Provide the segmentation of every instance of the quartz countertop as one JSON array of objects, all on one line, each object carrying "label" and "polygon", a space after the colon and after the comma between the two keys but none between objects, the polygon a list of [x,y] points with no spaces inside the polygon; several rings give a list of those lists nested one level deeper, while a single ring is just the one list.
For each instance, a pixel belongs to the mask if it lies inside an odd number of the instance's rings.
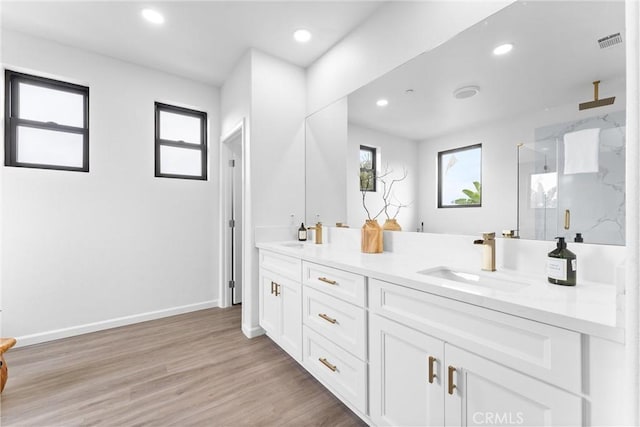
[{"label": "quartz countertop", "polygon": [[[501,270],[494,272],[482,272],[479,265],[456,265],[455,257],[441,251],[433,250],[414,255],[386,252],[379,254],[367,254],[327,244],[317,245],[310,242],[300,243],[292,241],[261,243],[257,244],[258,248],[348,271],[474,305],[579,332],[619,342],[624,342],[624,329],[617,324],[617,294],[615,285],[581,280],[577,286],[568,287],[549,284],[545,275],[525,275],[513,270]],[[423,274],[418,272],[441,267],[453,269],[513,283],[513,289],[507,286],[491,287],[463,283]]]}]

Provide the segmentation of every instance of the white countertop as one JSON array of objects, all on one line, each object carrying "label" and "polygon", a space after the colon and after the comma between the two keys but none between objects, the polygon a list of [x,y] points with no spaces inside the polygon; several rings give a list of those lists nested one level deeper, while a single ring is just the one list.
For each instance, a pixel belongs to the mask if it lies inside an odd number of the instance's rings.
[{"label": "white countertop", "polygon": [[[456,265],[455,254],[431,251],[417,255],[398,254],[390,252],[378,254],[367,254],[326,244],[318,245],[308,242],[301,244],[293,242],[257,243],[258,248],[353,272],[377,279],[471,304],[579,332],[624,343],[624,329],[617,325],[616,285],[582,281],[576,286],[569,287],[550,284],[543,272],[537,276],[525,276],[515,271],[482,272],[479,264],[472,269],[467,265]],[[426,269],[445,267],[471,273],[476,273],[486,277],[514,282],[513,288],[506,287],[492,288],[462,283],[417,273]]]}]

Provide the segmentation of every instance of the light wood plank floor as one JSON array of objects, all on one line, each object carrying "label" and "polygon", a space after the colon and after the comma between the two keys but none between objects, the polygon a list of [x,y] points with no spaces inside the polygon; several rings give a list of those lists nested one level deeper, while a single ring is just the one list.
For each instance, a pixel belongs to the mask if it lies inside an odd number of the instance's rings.
[{"label": "light wood plank floor", "polygon": [[245,425],[278,426],[284,425],[361,426],[365,424],[274,343],[265,336],[249,340],[240,332],[240,307],[227,309],[210,309],[12,350],[5,354],[9,368],[9,380],[1,398],[0,424],[4,427],[11,426],[95,425],[110,426],[236,426]]}]

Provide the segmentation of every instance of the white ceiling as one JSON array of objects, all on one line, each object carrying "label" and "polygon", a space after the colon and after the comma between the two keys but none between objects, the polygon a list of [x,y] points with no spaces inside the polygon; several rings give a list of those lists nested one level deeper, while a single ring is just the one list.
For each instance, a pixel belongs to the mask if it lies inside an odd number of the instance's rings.
[{"label": "white ceiling", "polygon": [[[2,27],[37,36],[219,86],[223,83],[241,56],[251,47],[306,68],[369,16],[383,2],[379,1],[297,1],[279,2],[257,1],[2,1]],[[163,25],[157,26],[144,21],[140,16],[141,10],[148,7],[159,10],[167,19]],[[292,32],[299,28],[309,29],[314,35],[309,43],[303,45],[293,41]]]},{"label": "white ceiling", "polygon": [[[547,109],[551,115],[554,108],[574,104],[577,113],[578,103],[593,100],[593,80],[600,80],[600,99],[616,95],[616,105],[624,109],[625,43],[601,50],[596,40],[619,31],[624,38],[624,1],[599,1],[532,1],[515,3],[435,49],[422,55],[353,93],[348,97],[349,121],[375,130],[416,140],[422,140],[462,129]],[[460,100],[453,97],[454,89],[469,85],[480,86],[480,93],[474,97]],[[509,41],[515,46],[511,53],[500,57],[492,55],[493,47]],[[388,107],[380,108],[374,104],[379,97],[389,99]],[[404,92],[410,88],[415,90],[410,96]],[[592,115],[599,110],[587,110],[586,114]]]}]

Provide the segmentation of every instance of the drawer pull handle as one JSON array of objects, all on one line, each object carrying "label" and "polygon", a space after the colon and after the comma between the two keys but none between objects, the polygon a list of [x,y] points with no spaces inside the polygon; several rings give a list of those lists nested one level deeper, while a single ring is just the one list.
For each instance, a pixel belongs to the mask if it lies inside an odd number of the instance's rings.
[{"label": "drawer pull handle", "polygon": [[453,396],[454,389],[457,387],[454,383],[454,373],[456,372],[456,368],[452,366],[448,366],[448,393]]},{"label": "drawer pull handle", "polygon": [[323,319],[332,324],[338,323],[337,322],[337,320],[328,316],[328,315],[321,313],[319,313],[318,316]]},{"label": "drawer pull handle", "polygon": [[334,280],[328,279],[325,277],[318,277],[318,280],[328,284],[335,285],[338,283]]},{"label": "drawer pull handle", "polygon": [[326,358],[319,358],[318,360],[329,369],[334,372],[338,371],[337,370],[337,367],[334,365],[328,362]]},{"label": "drawer pull handle", "polygon": [[279,296],[281,293],[281,285],[276,283],[275,286],[276,284],[275,291],[275,296]]},{"label": "drawer pull handle", "polygon": [[429,383],[433,383],[435,377],[436,378],[437,378],[437,374],[434,371],[434,365],[437,359],[435,357],[431,356],[430,355],[428,359],[429,363]]}]

